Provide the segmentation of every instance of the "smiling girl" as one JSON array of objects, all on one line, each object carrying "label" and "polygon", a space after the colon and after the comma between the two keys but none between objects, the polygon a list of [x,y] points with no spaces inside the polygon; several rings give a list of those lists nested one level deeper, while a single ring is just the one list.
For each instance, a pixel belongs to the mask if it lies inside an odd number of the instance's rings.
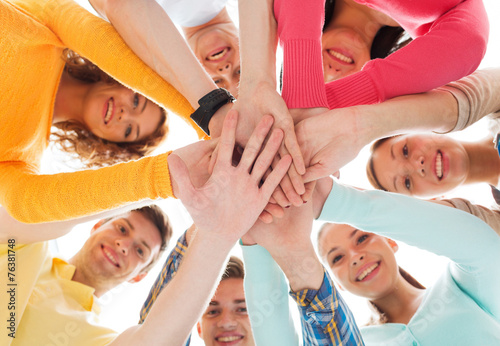
[{"label": "smiling girl", "polygon": [[[462,200],[442,201],[438,204],[380,191],[362,191],[335,184],[323,207],[321,219],[350,225],[327,225],[319,235],[320,254],[331,269],[338,283],[350,292],[368,299],[383,317],[378,324],[360,329],[366,345],[437,344],[497,344],[500,340],[500,302],[497,292],[500,286],[499,268],[491,264],[499,261],[500,237],[487,223],[456,208],[471,212],[481,208]],[[401,241],[449,258],[451,262],[442,275],[432,287],[426,289],[399,268],[394,255],[398,246],[392,239]]]},{"label": "smiling girl", "polygon": [[[47,2],[23,1],[0,1],[2,48],[2,105],[0,135],[0,203],[16,219],[29,223],[71,219],[145,199],[165,198],[173,195],[167,161],[168,153],[95,170],[49,175],[40,174],[40,160],[48,143],[52,124],[62,129],[55,136],[62,145],[83,159],[84,163],[97,166],[144,156],[166,132],[165,115],[158,105],[167,106],[193,125],[189,117],[193,109],[187,100],[170,84],[149,68],[129,49],[110,24],[92,15],[72,1],[56,0]],[[202,130],[194,126],[200,136],[204,136]],[[93,61],[99,69],[88,62]]]}]

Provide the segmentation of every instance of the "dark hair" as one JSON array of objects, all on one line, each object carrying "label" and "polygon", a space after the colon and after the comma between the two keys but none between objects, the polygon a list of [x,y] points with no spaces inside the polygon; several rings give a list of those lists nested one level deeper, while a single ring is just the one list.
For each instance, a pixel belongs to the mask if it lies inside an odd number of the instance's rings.
[{"label": "dark hair", "polygon": [[242,260],[237,257],[233,256],[231,256],[227,264],[224,272],[220,281],[232,278],[243,279],[245,274],[244,270],[244,266]]},{"label": "dark hair", "polygon": [[170,221],[168,217],[159,206],[155,205],[147,206],[130,211],[132,212],[136,212],[141,214],[155,226],[160,233],[161,241],[160,251],[158,253],[146,267],[141,271],[147,271],[154,265],[161,255],[166,248],[170,239],[171,239],[173,232],[172,227]]},{"label": "dark hair", "polygon": [[[383,26],[376,34],[372,43],[370,54],[370,59],[384,58],[394,52],[410,43],[412,39],[407,35],[403,28],[399,27]],[[327,28],[333,16],[336,0],[325,0],[325,22],[323,27],[323,31]]]},{"label": "dark hair", "polygon": [[384,143],[389,139],[399,136],[400,135],[396,135],[396,136],[387,137],[379,139],[374,142],[373,143],[370,149],[370,156],[366,166],[366,171],[367,177],[371,185],[378,190],[387,191],[387,189],[382,186],[376,174],[374,169],[374,165],[373,156],[375,151]]},{"label": "dark hair", "polygon": [[[145,138],[140,141],[119,143],[111,142],[96,136],[82,125],[76,122],[70,121],[66,121],[53,124],[53,126],[56,130],[51,133],[51,139],[58,148],[68,153],[73,157],[79,159],[86,168],[97,167],[101,167],[125,161],[137,159],[149,154],[161,144],[166,137],[168,130],[168,126],[166,125],[167,115],[166,111],[161,107],[161,118],[154,133]],[[66,62],[65,71],[74,78],[89,83],[95,83],[101,81],[112,84],[119,83],[88,60],[80,56],[72,50],[66,49],[63,53],[63,58]]]}]

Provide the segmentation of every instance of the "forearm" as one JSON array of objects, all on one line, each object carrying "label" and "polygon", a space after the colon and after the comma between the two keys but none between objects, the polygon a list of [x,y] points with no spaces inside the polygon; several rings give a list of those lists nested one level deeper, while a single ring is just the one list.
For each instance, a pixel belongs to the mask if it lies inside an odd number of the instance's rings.
[{"label": "forearm", "polygon": [[434,90],[426,93],[402,96],[374,105],[357,106],[353,108],[353,114],[356,118],[356,122],[358,131],[357,135],[361,137],[363,144],[367,144],[374,140],[381,138],[409,132],[421,132],[425,131],[446,132],[452,129],[456,125],[458,114],[458,107],[456,99],[448,92],[440,90]]},{"label": "forearm", "polygon": [[144,62],[187,98],[194,110],[198,107],[197,101],[207,93],[217,88],[215,84],[199,63],[189,47],[175,26],[166,13],[156,1],[150,0],[146,1],[120,0],[92,0],[92,4],[100,14],[107,18],[127,44]]},{"label": "forearm", "polygon": [[286,251],[280,251],[280,249],[271,249],[271,254],[276,262],[285,274],[289,282],[290,287],[292,291],[297,292],[306,289],[311,289],[315,290],[319,289],[323,281],[324,270],[317,256],[311,243],[310,243],[305,246],[300,246],[295,249],[287,248]]},{"label": "forearm", "polygon": [[52,222],[48,222],[40,224],[28,224],[20,222],[7,213],[6,208],[0,207],[0,244],[6,243],[8,239],[15,238],[19,244],[29,244],[58,238],[70,232],[76,226],[82,223],[100,219],[109,218],[128,211],[145,206],[150,205],[153,201],[148,200],[131,204],[126,206],[106,211],[90,216],[82,217],[65,221]]},{"label": "forearm", "polygon": [[273,0],[239,0],[238,4],[239,8],[240,51],[241,63],[240,95],[248,85],[254,85],[260,82],[270,83],[276,87],[276,67],[277,27],[273,12]]},{"label": "forearm", "polygon": [[491,113],[494,113],[500,110],[500,68],[479,70],[470,75],[459,80],[449,84],[437,90],[444,90],[452,94],[458,103],[458,118],[454,127],[448,131],[459,131],[464,129]]},{"label": "forearm", "polygon": [[221,276],[224,262],[234,242],[208,232],[199,232],[191,243],[185,256],[181,267],[174,278],[161,293],[146,319],[142,325],[133,327],[127,330],[118,337],[112,345],[130,344],[181,345],[186,339],[192,328],[201,316],[214,292],[217,283]]},{"label": "forearm", "polygon": [[245,296],[255,341],[257,345],[262,344],[267,344],[289,346],[299,344],[298,338],[290,312],[288,293],[288,286],[283,273],[273,259],[267,250],[257,244],[252,246],[242,246],[242,250],[245,266]]}]

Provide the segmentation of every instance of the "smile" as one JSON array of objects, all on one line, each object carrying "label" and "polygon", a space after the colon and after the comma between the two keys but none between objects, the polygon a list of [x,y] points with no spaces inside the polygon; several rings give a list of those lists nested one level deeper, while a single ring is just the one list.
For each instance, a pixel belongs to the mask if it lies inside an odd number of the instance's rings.
[{"label": "smile", "polygon": [[354,62],[355,61],[351,58],[339,52],[332,49],[327,49],[327,53],[332,57],[341,62],[348,64],[353,64]]},{"label": "smile", "polygon": [[102,245],[101,246],[101,247],[105,256],[111,263],[117,267],[119,267],[119,265],[117,261],[111,252]]},{"label": "smile", "polygon": [[219,61],[223,59],[226,56],[230,49],[230,47],[223,47],[225,48],[220,48],[215,51],[216,52],[211,52],[207,57],[206,59],[210,61]]},{"label": "smile", "polygon": [[113,117],[114,113],[114,99],[112,98],[110,98],[107,103],[106,105],[106,109],[104,117],[104,124],[105,122],[106,126]]},{"label": "smile", "polygon": [[228,343],[236,341],[241,340],[245,337],[243,336],[238,336],[234,335],[236,336],[228,336],[216,337],[215,340],[222,343]]},{"label": "smile", "polygon": [[361,281],[363,280],[376,269],[379,267],[380,263],[377,262],[365,269],[356,279],[356,281]]},{"label": "smile", "polygon": [[443,177],[443,170],[442,157],[442,153],[438,150],[435,161],[435,171],[436,175],[440,181]]}]

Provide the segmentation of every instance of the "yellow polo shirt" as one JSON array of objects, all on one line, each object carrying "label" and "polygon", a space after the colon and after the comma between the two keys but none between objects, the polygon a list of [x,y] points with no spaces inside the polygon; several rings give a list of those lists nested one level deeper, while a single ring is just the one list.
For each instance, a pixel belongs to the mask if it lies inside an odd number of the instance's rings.
[{"label": "yellow polo shirt", "polygon": [[75,271],[75,267],[60,259],[52,257],[49,252],[47,241],[28,245],[0,244],[0,327],[0,345],[41,345],[45,346],[80,345],[107,345],[118,335],[115,331],[98,325],[98,316],[100,309],[96,301],[93,288],[71,280]]}]

